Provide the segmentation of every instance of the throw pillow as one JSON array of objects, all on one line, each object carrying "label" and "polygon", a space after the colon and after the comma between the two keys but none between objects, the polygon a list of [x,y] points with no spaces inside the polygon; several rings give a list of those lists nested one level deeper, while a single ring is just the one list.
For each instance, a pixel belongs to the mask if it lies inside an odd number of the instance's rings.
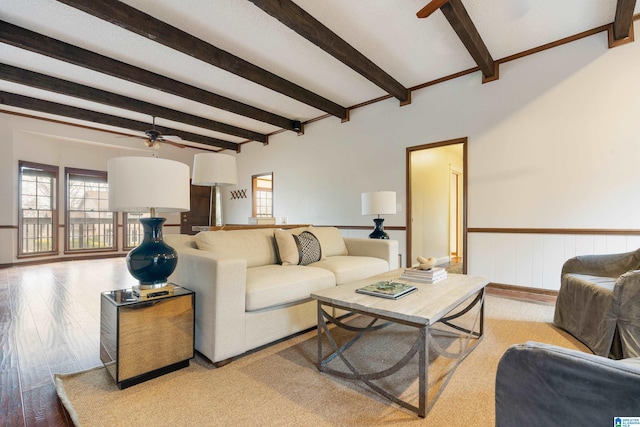
[{"label": "throw pillow", "polygon": [[315,235],[307,231],[303,231],[300,235],[296,236],[292,235],[298,246],[299,254],[299,265],[307,265],[320,260],[322,254],[320,242]]},{"label": "throw pillow", "polygon": [[322,255],[323,259],[332,256],[343,256],[348,255],[348,251],[340,230],[335,227],[318,227],[310,226],[307,230],[315,235],[319,241],[322,249]]},{"label": "throw pillow", "polygon": [[274,234],[277,248],[281,264],[284,265],[297,265],[300,259],[298,247],[297,243],[292,233],[282,230],[276,229]]}]

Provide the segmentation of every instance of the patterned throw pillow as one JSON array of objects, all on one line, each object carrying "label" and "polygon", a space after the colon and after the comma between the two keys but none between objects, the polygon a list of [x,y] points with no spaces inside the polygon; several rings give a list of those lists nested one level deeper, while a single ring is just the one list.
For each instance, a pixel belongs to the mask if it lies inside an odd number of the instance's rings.
[{"label": "patterned throw pillow", "polygon": [[294,237],[299,253],[299,265],[307,265],[311,263],[319,261],[321,258],[321,249],[319,241],[312,233],[306,231]]}]

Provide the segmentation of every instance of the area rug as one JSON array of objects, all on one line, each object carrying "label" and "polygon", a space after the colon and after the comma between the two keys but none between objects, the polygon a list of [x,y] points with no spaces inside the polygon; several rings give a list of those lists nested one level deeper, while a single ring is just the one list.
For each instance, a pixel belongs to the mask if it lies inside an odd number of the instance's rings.
[{"label": "area rug", "polygon": [[[509,346],[528,341],[537,341],[587,351],[576,339],[552,326],[553,305],[487,296],[485,311],[485,335],[475,350],[457,366],[448,359],[430,353],[429,384],[429,398],[434,399],[448,372],[453,374],[424,420],[376,394],[363,384],[320,373],[316,368],[317,350],[316,331],[311,331],[244,356],[221,368],[216,368],[201,357],[195,357],[189,367],[123,390],[118,389],[106,370],[101,367],[77,373],[56,375],[56,391],[76,426],[328,426],[459,425],[494,426],[494,389],[496,369],[500,358]],[[363,342],[360,351],[365,359],[377,363],[392,363],[412,341],[411,331],[394,326],[380,331],[374,341]],[[417,405],[417,361],[383,382],[399,396]],[[441,343],[450,349],[460,344],[450,339]]]}]

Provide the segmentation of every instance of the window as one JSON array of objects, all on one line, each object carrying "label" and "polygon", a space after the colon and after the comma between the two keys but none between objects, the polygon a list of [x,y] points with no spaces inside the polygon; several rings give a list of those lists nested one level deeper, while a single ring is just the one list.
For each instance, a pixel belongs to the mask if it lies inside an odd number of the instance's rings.
[{"label": "window", "polygon": [[67,251],[78,251],[115,249],[115,240],[114,236],[115,224],[115,216],[108,208],[108,185],[106,172],[82,170],[67,168],[65,170],[67,182]]},{"label": "window", "polygon": [[125,212],[123,216],[124,226],[124,248],[133,248],[139,245],[143,238],[144,231],[142,225],[139,220],[141,218],[149,218],[151,214],[146,213]]},{"label": "window", "polygon": [[253,199],[253,217],[261,218],[268,217],[273,217],[273,173],[267,173],[269,174],[256,175],[252,177]]},{"label": "window", "polygon": [[25,162],[19,161],[19,242],[18,255],[44,254],[57,252],[56,225],[57,220],[56,197],[56,190],[58,174],[58,167]]}]

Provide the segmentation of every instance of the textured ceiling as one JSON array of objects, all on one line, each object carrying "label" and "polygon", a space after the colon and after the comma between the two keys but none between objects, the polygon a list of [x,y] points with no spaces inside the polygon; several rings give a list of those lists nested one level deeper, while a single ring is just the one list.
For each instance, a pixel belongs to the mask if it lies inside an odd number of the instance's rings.
[{"label": "textured ceiling", "polygon": [[[249,1],[241,0],[125,0],[127,4],[346,108],[387,95],[385,91],[299,35]],[[55,0],[0,0],[0,20],[56,39],[291,119],[304,122],[327,114],[320,110],[74,8]],[[409,88],[477,66],[442,12],[438,11],[426,19],[418,19],[415,13],[426,4],[427,0],[294,0],[297,4],[404,86]],[[492,56],[496,60],[614,22],[616,0],[462,0],[463,4]],[[279,127],[243,116],[6,44],[0,43],[1,63],[63,79],[265,134],[279,131]],[[14,83],[0,79],[0,90],[150,123],[152,118],[147,114],[109,106]],[[176,122],[158,116],[159,125],[239,143],[247,139]],[[39,112],[28,113],[76,123],[82,122]],[[26,112],[19,108],[0,105],[3,110]],[[98,128],[113,129],[105,125],[83,123]],[[640,12],[640,5],[636,5],[634,13]]]}]

